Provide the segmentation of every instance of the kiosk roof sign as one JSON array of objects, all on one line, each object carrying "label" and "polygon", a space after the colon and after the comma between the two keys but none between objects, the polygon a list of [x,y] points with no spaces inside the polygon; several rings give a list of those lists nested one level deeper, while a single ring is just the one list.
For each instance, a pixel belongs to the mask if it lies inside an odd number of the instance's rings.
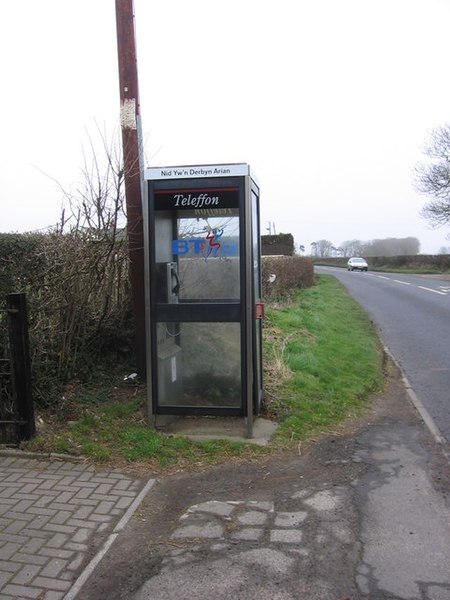
[{"label": "kiosk roof sign", "polygon": [[144,174],[145,180],[178,179],[191,178],[226,177],[235,176],[245,176],[250,175],[250,169],[248,164],[244,163],[231,163],[229,164],[201,165],[181,166],[156,167],[145,169]]}]

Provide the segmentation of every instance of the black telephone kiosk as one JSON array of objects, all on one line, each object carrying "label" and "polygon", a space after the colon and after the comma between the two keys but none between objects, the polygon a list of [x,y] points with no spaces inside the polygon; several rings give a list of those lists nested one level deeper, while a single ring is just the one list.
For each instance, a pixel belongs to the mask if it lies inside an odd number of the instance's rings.
[{"label": "black telephone kiosk", "polygon": [[159,415],[220,415],[241,416],[247,419],[247,436],[252,437],[254,416],[259,414],[262,396],[262,318],[260,253],[259,188],[247,164],[233,164],[153,168],[145,170],[146,272],[146,300],[148,407],[153,423],[157,427]]}]

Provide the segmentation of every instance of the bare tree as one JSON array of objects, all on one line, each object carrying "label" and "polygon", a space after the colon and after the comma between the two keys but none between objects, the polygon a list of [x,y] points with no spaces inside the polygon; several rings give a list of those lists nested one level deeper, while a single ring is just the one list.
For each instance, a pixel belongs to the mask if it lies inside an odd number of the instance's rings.
[{"label": "bare tree", "polygon": [[332,252],[333,246],[332,242],[325,240],[320,240],[311,243],[311,248],[312,248],[311,252],[312,256],[323,257],[327,257],[331,256]]},{"label": "bare tree", "polygon": [[387,256],[414,255],[418,254],[420,249],[420,243],[418,239],[414,237],[406,238],[391,238],[377,239],[369,241],[352,240],[343,242],[341,248],[344,256]]},{"label": "bare tree", "polygon": [[349,257],[354,256],[358,256],[364,253],[363,248],[364,243],[359,240],[349,240],[341,243],[342,255]]},{"label": "bare tree", "polygon": [[84,152],[80,181],[72,190],[66,190],[55,180],[63,194],[65,201],[60,220],[55,229],[42,236],[34,252],[35,266],[27,275],[26,284],[30,291],[29,298],[32,309],[30,334],[34,342],[32,359],[34,372],[40,374],[35,379],[38,390],[37,397],[47,404],[57,401],[58,393],[53,392],[93,361],[108,353],[131,352],[132,332],[128,255],[126,241],[126,223],[123,166],[118,133],[110,137],[98,129],[95,136],[88,136],[88,144]]},{"label": "bare tree", "polygon": [[376,239],[365,243],[364,250],[364,256],[407,256],[418,255],[420,248],[420,241],[415,237],[409,237],[405,238],[392,238]]},{"label": "bare tree", "polygon": [[424,147],[424,153],[429,159],[417,165],[415,169],[415,186],[418,191],[432,198],[423,208],[421,214],[432,226],[437,227],[450,223],[450,124],[445,124],[433,129]]},{"label": "bare tree", "polygon": [[66,206],[62,211],[61,220],[57,227],[58,233],[83,233],[85,237],[97,239],[108,237],[114,239],[120,229],[125,229],[126,225],[123,160],[117,131],[110,137],[97,127],[95,140],[87,133],[88,148],[83,148],[83,165],[81,169],[81,179],[74,192],[65,189],[57,182],[66,200]]}]

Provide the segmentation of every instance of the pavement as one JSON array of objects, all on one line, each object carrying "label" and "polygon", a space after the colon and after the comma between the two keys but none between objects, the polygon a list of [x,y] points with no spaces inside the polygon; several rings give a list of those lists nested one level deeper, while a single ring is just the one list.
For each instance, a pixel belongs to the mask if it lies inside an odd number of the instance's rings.
[{"label": "pavement", "polygon": [[102,471],[84,463],[57,457],[23,457],[20,452],[5,451],[0,458],[0,600],[10,600],[35,598],[41,600],[57,600],[75,598],[85,579],[94,568],[94,564],[113,542],[155,480],[133,479],[115,470]]},{"label": "pavement", "polygon": [[0,456],[0,599],[81,600],[180,600],[204,598],[250,600],[450,600],[450,469],[448,445],[425,419],[398,370],[392,365],[386,390],[371,399],[371,411],[348,421],[332,433],[318,436],[307,444],[255,460],[231,459],[219,465],[196,464],[190,471],[178,471],[156,476],[144,473],[141,477],[54,457]]}]

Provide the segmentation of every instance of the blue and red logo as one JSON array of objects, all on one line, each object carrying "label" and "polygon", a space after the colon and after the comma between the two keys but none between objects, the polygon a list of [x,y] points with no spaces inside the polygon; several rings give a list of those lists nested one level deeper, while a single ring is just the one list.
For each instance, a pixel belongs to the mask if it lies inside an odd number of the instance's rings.
[{"label": "blue and red logo", "polygon": [[238,243],[232,240],[221,240],[224,230],[217,228],[207,231],[206,238],[200,238],[180,239],[172,241],[172,253],[175,255],[183,255],[192,254],[197,257],[202,257],[206,260],[211,257],[233,257],[238,256]]}]

